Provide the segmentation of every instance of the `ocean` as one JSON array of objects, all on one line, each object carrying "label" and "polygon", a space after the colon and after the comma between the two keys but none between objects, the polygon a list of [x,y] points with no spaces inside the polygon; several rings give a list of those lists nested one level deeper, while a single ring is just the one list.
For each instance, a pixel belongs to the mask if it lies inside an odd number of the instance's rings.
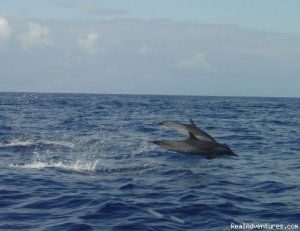
[{"label": "ocean", "polygon": [[[300,98],[215,97],[78,94],[0,93],[0,230],[43,230],[47,231],[70,230],[156,230],[238,230],[261,225],[261,230],[276,230],[274,224],[283,229],[300,230]],[[200,128],[205,130],[220,142],[228,144],[238,157],[224,157],[208,160],[202,156],[175,153],[164,149],[149,142],[156,139],[180,139],[184,137],[159,125],[161,121],[172,120],[188,123],[191,117]]]}]

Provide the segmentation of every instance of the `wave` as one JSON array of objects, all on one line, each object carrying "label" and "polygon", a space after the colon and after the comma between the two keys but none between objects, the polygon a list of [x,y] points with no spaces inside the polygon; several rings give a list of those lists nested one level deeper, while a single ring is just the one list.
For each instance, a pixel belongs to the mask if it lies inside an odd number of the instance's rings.
[{"label": "wave", "polygon": [[183,219],[176,217],[178,216],[171,215],[166,217],[165,215],[155,210],[150,208],[150,209],[145,210],[151,215],[156,218],[163,219],[161,218],[169,219],[174,222],[180,223],[181,224],[185,224],[185,221]]},{"label": "wave", "polygon": [[[143,140],[141,143],[134,148],[129,144],[122,141],[120,145],[123,149],[116,152],[111,143],[110,140],[96,139],[89,143],[88,141],[82,140],[76,143],[72,143],[63,141],[41,140],[34,140],[28,139],[26,140],[11,140],[10,142],[0,143],[0,147],[27,148],[36,147],[32,145],[53,145],[44,149],[38,148],[30,151],[25,155],[21,157],[23,159],[18,159],[3,165],[11,168],[26,169],[43,169],[52,168],[69,171],[90,173],[97,174],[122,174],[126,173],[141,174],[156,167],[157,160],[147,156],[145,161],[143,156],[154,148],[149,143]],[[58,145],[65,147],[75,147],[70,150],[58,150]]]},{"label": "wave", "polygon": [[67,141],[57,141],[53,140],[33,139],[24,139],[26,140],[18,139],[14,139],[9,141],[4,142],[0,142],[0,148],[4,148],[23,147],[29,147],[42,145],[45,146],[53,146],[69,148],[74,148],[75,146],[75,144],[71,142]]},{"label": "wave", "polygon": [[[154,167],[147,164],[142,165],[120,166],[115,168],[111,166],[105,167],[101,164],[99,160],[91,161],[86,161],[79,160],[72,162],[56,161],[58,162],[50,161],[51,162],[43,161],[35,161],[30,163],[10,164],[8,166],[9,168],[24,169],[35,169],[40,170],[49,168],[53,168],[66,171],[83,173],[102,174],[115,174],[117,175],[126,173],[127,174],[143,174],[144,172],[152,170]],[[126,189],[127,186],[125,186],[120,189]]]},{"label": "wave", "polygon": [[38,169],[51,168],[55,168],[69,171],[82,172],[95,172],[97,168],[98,162],[97,160],[92,162],[85,162],[77,160],[78,161],[72,162],[66,162],[64,163],[63,161],[53,162],[33,161],[32,163],[22,164],[11,164],[8,166],[12,168],[25,169]]}]

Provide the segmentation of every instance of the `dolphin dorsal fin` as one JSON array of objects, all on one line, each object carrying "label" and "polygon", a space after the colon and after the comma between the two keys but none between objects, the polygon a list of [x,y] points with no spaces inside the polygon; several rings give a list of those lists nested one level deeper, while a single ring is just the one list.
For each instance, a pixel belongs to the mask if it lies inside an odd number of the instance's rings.
[{"label": "dolphin dorsal fin", "polygon": [[189,139],[195,140],[199,140],[198,139],[195,135],[190,132],[189,133]]},{"label": "dolphin dorsal fin", "polygon": [[196,126],[193,120],[191,118],[190,121],[190,125]]}]

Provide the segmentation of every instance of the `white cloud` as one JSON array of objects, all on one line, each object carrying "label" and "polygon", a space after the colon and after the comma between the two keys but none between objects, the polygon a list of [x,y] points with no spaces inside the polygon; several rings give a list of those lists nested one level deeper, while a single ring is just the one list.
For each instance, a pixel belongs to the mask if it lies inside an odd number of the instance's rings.
[{"label": "white cloud", "polygon": [[29,22],[28,25],[28,31],[21,35],[20,38],[22,45],[25,50],[27,50],[34,47],[40,47],[49,46],[51,43],[49,37],[50,32],[48,28],[48,27],[40,25],[41,24]]},{"label": "white cloud", "polygon": [[[9,25],[6,20],[1,23],[1,35],[6,34],[5,39],[10,38],[7,43],[9,49],[5,49],[4,55],[0,55],[1,84],[0,91],[32,90],[47,91],[49,85],[53,91],[133,93],[195,94],[224,95],[234,94],[251,95],[290,95],[299,96],[299,80],[300,36],[289,34],[278,34],[245,29],[226,25],[148,21],[127,19],[113,20],[91,20],[87,21],[47,20],[37,21],[37,26],[29,25],[27,21],[21,20],[13,20],[13,34]],[[20,45],[15,42],[21,42],[29,48],[34,47],[34,52],[25,52]],[[52,45],[46,49],[42,49],[48,44]],[[269,81],[274,83],[270,88]],[[255,90],[258,85],[261,91]]]},{"label": "white cloud", "polygon": [[78,44],[81,49],[86,52],[90,54],[95,54],[97,53],[96,46],[97,41],[99,37],[99,34],[93,31],[90,31],[85,35],[81,37],[78,38]]},{"label": "white cloud", "polygon": [[177,62],[176,67],[180,68],[191,69],[197,68],[206,70],[210,70],[211,69],[211,65],[207,62],[205,53],[197,52],[191,57],[187,59],[183,59],[183,60]]},{"label": "white cloud", "polygon": [[151,48],[147,46],[143,46],[138,49],[138,53],[142,55],[149,55],[151,52]]},{"label": "white cloud", "polygon": [[0,16],[0,44],[3,44],[7,42],[10,38],[12,33],[12,29],[9,23],[5,18]]}]

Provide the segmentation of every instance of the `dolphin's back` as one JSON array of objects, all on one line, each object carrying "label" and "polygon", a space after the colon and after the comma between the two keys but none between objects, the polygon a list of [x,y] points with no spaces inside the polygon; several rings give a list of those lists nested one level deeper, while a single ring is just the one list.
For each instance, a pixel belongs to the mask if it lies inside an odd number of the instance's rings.
[{"label": "dolphin's back", "polygon": [[171,140],[157,140],[152,142],[163,147],[169,150],[185,153],[194,154],[198,154],[210,152],[213,150],[221,148],[221,146],[219,143],[201,140],[200,140],[191,133],[189,133],[190,137],[188,139],[184,140],[175,140],[177,141]]},{"label": "dolphin's back", "polygon": [[169,150],[177,152],[194,154],[199,152],[199,151],[196,147],[189,144],[184,141],[180,140],[176,141],[166,140],[156,140],[152,142],[163,147]]},{"label": "dolphin's back", "polygon": [[216,140],[207,133],[196,126],[192,120],[190,124],[185,124],[180,122],[174,121],[166,121],[162,123],[163,125],[164,126],[176,131],[181,134],[185,135],[189,135],[189,133],[193,134],[195,136],[200,140],[212,142],[216,142]]}]

